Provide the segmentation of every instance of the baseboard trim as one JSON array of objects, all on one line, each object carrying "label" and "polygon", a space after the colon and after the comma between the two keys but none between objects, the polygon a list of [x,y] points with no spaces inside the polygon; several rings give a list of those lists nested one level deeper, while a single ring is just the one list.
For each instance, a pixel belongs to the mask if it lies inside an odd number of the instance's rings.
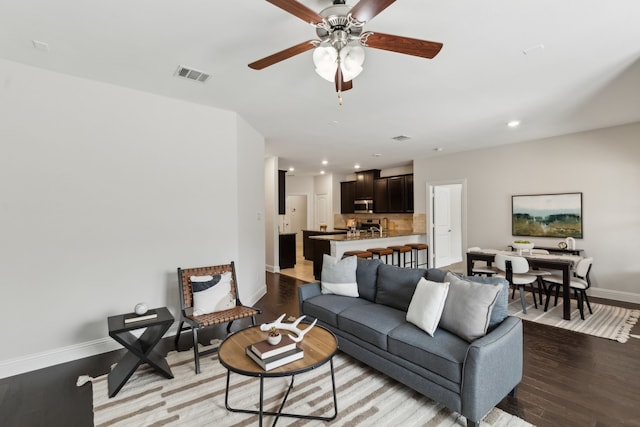
[{"label": "baseboard trim", "polygon": [[99,354],[104,353],[122,348],[122,346],[109,337],[101,339],[33,354],[22,356],[17,358],[0,361],[0,378],[4,378],[40,369]]},{"label": "baseboard trim", "polygon": [[628,292],[606,289],[591,287],[588,292],[589,295],[595,297],[614,300],[640,304],[640,294]]}]

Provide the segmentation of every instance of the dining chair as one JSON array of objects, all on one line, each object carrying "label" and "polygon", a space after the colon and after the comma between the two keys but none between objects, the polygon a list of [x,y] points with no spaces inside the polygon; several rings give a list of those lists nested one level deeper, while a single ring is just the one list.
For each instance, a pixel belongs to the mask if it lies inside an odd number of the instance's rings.
[{"label": "dining chair", "polygon": [[[544,269],[538,268],[530,269],[529,274],[535,275],[537,278],[538,290],[539,302],[541,306],[543,303],[543,293],[546,295],[547,290],[546,285],[543,280],[544,277],[549,276],[554,272]],[[549,251],[545,249],[536,249],[534,248],[530,250],[530,255],[549,255]]]},{"label": "dining chair", "polygon": [[[590,314],[593,314],[586,291],[591,287],[589,275],[593,262],[593,257],[581,259],[576,266],[573,275],[570,279],[570,288],[574,291],[582,320],[584,320],[584,302],[586,301]],[[546,299],[544,311],[547,311],[552,290],[555,288],[555,293],[554,306],[557,305],[559,291],[563,284],[563,278],[561,274],[553,274],[543,278],[543,280],[548,287],[545,289]],[[562,296],[564,297],[571,297],[570,296]]]},{"label": "dining chair", "polygon": [[[496,254],[494,262],[496,267],[500,271],[496,276],[505,278],[514,289],[515,294],[515,288],[519,288],[520,297],[524,315],[527,313],[526,308],[525,286],[530,283],[533,296],[534,306],[537,309],[537,303],[535,291],[533,284],[538,282],[537,276],[529,274],[530,270],[528,261],[524,257],[507,255],[500,254]],[[512,298],[515,296],[512,293]]]},{"label": "dining chair", "polygon": [[[500,271],[496,267],[488,264],[482,265],[477,265],[473,261],[472,268],[472,275],[485,276],[492,276],[498,273]],[[483,250],[479,247],[471,247],[467,249],[467,252],[477,252]]]}]

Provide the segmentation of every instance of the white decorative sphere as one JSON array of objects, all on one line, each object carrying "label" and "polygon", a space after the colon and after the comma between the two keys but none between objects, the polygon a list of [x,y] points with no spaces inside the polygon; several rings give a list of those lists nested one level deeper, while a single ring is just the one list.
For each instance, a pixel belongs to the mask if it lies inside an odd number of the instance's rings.
[{"label": "white decorative sphere", "polygon": [[147,305],[144,303],[137,303],[134,310],[137,315],[142,315],[146,313],[148,309]]}]

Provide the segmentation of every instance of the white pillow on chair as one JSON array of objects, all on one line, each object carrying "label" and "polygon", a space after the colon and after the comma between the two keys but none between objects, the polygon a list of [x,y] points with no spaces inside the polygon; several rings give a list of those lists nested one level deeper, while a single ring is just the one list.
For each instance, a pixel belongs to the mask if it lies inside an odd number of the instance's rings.
[{"label": "white pillow on chair", "polygon": [[193,294],[193,314],[196,316],[207,314],[232,308],[236,306],[236,302],[231,293],[231,272],[226,272],[221,274],[212,276],[191,276],[190,278]]}]

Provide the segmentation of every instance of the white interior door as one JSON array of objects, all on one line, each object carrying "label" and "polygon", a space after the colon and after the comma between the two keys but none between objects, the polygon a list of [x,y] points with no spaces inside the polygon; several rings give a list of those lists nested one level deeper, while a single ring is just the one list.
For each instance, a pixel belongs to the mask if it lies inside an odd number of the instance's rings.
[{"label": "white interior door", "polygon": [[315,194],[315,220],[314,229],[319,230],[321,224],[330,224],[329,218],[331,213],[331,208],[329,200],[328,194]]},{"label": "white interior door", "polygon": [[448,184],[446,185],[436,185],[432,187],[433,243],[434,266],[437,267],[447,266],[462,261],[462,184]]},{"label": "white interior door", "polygon": [[301,230],[307,228],[307,195],[289,195],[286,199],[286,211],[287,218],[286,224],[287,226],[285,231],[295,233],[301,238]]}]

